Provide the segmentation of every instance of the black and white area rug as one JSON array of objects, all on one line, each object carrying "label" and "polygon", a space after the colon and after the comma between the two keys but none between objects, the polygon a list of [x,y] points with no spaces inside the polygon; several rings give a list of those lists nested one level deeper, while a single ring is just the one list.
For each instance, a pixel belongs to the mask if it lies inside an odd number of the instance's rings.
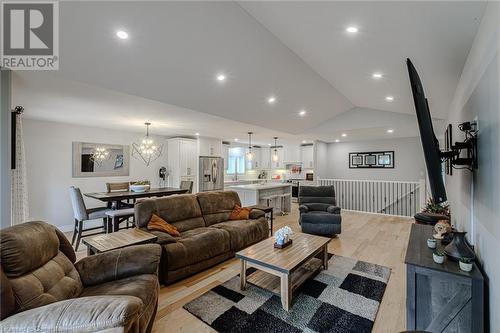
[{"label": "black and white area rug", "polygon": [[[294,294],[292,306],[289,313],[282,309],[280,296],[248,283],[245,291],[240,290],[240,280],[238,275],[185,305],[185,309],[219,332],[279,332],[283,333],[294,332],[320,333],[325,332],[371,332],[372,327],[391,272],[390,268],[340,256],[332,256],[329,261],[329,269],[321,271],[312,279],[305,282]],[[254,268],[248,268],[247,276],[255,272]]]}]

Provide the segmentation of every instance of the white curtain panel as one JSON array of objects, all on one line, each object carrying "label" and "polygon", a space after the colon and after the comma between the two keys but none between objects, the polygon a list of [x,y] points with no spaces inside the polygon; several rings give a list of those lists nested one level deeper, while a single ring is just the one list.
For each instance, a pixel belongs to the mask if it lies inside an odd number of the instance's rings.
[{"label": "white curtain panel", "polygon": [[15,158],[16,168],[12,172],[12,225],[19,224],[27,221],[29,216],[28,203],[27,187],[26,164],[23,135],[22,122],[22,114],[18,114],[16,117],[16,136],[15,140],[16,148],[16,154]]}]

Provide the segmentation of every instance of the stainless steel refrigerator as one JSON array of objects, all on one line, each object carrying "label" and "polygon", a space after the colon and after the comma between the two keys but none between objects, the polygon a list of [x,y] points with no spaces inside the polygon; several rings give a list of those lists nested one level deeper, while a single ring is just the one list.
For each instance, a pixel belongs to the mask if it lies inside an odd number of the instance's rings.
[{"label": "stainless steel refrigerator", "polygon": [[222,191],[224,188],[224,162],[223,158],[219,157],[204,156],[200,156],[199,161],[199,192],[214,191]]}]

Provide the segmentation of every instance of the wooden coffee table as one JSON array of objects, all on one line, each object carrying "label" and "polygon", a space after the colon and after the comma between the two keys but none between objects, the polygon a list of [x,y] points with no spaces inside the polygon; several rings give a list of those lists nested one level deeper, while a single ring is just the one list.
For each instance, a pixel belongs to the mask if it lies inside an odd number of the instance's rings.
[{"label": "wooden coffee table", "polygon": [[82,239],[82,241],[87,247],[87,255],[91,255],[125,247],[135,245],[155,242],[157,240],[157,236],[136,228],[132,228],[108,234],[103,234]]},{"label": "wooden coffee table", "polygon": [[[328,269],[328,255],[327,246],[331,239],[323,237],[300,233],[292,235],[293,244],[283,249],[276,249],[273,247],[274,241],[274,237],[269,238],[236,253],[236,257],[241,260],[241,270],[240,277],[241,281],[240,288],[244,291],[247,282],[281,295],[281,300],[283,308],[287,311],[291,308],[292,292],[296,289],[309,278],[318,272],[321,268]],[[246,274],[247,264],[259,270],[252,274],[247,278]],[[315,257],[321,253],[321,259]]]}]

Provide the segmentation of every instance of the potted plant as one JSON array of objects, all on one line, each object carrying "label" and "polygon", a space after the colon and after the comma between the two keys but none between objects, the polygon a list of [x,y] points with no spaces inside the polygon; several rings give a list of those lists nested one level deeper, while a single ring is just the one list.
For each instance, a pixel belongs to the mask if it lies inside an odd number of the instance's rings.
[{"label": "potted plant", "polygon": [[435,263],[441,264],[443,263],[445,258],[445,254],[443,250],[441,249],[437,249],[433,254],[433,259]]},{"label": "potted plant", "polygon": [[428,238],[430,239],[427,239],[427,246],[432,249],[435,249],[437,245],[437,243],[436,239],[432,238]]},{"label": "potted plant", "polygon": [[427,213],[431,213],[444,215],[450,217],[449,206],[448,204],[441,204],[435,203],[433,199],[429,198],[422,212]]},{"label": "potted plant", "polygon": [[459,266],[462,271],[469,272],[471,271],[473,267],[472,262],[473,261],[472,258],[465,257],[461,257],[459,260]]}]

